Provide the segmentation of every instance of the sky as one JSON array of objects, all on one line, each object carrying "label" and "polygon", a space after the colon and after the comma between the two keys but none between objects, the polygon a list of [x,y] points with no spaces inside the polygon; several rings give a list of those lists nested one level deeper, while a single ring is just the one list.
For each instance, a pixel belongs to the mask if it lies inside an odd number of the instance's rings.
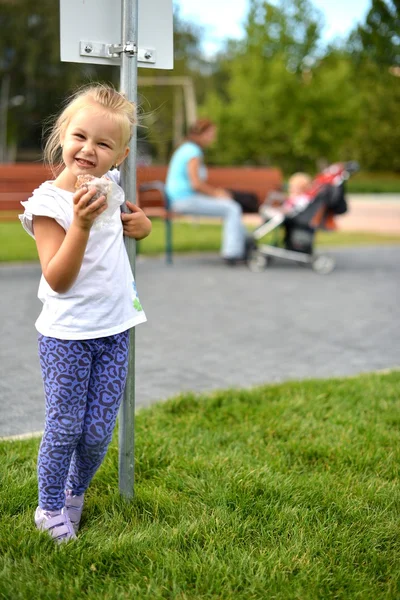
[{"label": "sky", "polygon": [[[249,4],[248,0],[174,0],[174,5],[178,6],[180,15],[184,20],[191,21],[204,27],[203,47],[206,54],[211,57],[220,48],[226,38],[240,38],[243,34],[243,27]],[[322,38],[327,42],[337,37],[345,37],[357,23],[363,21],[372,4],[372,0],[311,0],[313,5],[322,13],[325,23],[322,33]]]}]

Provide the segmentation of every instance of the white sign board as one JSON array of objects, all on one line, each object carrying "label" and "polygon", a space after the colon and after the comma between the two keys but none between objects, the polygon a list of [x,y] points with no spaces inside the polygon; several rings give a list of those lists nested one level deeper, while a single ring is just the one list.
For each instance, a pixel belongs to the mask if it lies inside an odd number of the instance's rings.
[{"label": "white sign board", "polygon": [[[121,44],[121,12],[122,0],[60,0],[60,19],[61,61],[98,64],[120,65],[120,57],[109,57],[109,46]],[[138,66],[162,69],[173,69],[173,13],[172,0],[138,0]]]}]

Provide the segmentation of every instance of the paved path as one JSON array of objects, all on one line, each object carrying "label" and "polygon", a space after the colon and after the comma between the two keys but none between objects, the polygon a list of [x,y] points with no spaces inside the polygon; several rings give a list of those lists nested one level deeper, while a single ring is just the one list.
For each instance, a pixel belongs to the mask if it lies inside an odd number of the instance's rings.
[{"label": "paved path", "polygon": [[[265,273],[253,274],[246,267],[228,268],[215,256],[206,255],[177,257],[173,266],[166,266],[163,259],[140,258],[137,265],[137,277],[140,296],[148,317],[148,323],[138,326],[136,335],[137,405],[143,406],[186,390],[204,391],[233,386],[246,386],[297,378],[340,376],[400,366],[399,304],[400,296],[399,272],[400,246],[332,251],[337,260],[337,269],[328,276],[319,276],[306,268],[282,262],[273,264]],[[42,387],[36,350],[36,333],[33,325],[41,306],[36,296],[40,272],[38,264],[0,267],[0,308],[2,317],[0,334],[0,437],[42,430],[44,417]]]},{"label": "paved path", "polygon": [[366,231],[378,233],[400,234],[400,194],[348,194],[349,212],[336,218],[340,230],[353,231]]},{"label": "paved path", "polygon": [[[383,234],[400,234],[400,194],[347,194],[347,198],[349,209],[347,213],[336,217],[336,221],[339,230],[343,231],[362,232],[369,232]],[[245,221],[253,225],[259,225],[261,222],[261,216],[250,214],[245,216]]]}]

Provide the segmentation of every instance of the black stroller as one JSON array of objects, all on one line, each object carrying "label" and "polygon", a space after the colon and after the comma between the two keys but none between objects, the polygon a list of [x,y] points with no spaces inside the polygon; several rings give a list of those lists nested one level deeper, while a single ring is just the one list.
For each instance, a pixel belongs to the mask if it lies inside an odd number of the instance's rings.
[{"label": "black stroller", "polygon": [[[310,265],[314,271],[320,274],[328,274],[335,268],[335,261],[331,256],[314,253],[314,242],[315,232],[319,229],[332,230],[336,229],[333,216],[347,212],[344,183],[350,175],[358,170],[358,163],[352,162],[335,164],[322,171],[313,181],[307,194],[309,198],[308,204],[303,208],[294,209],[289,213],[284,214],[277,211],[271,218],[267,218],[262,225],[253,231],[248,243],[247,258],[246,262],[250,270],[254,272],[260,272],[266,269],[274,257],[287,259],[299,264]],[[269,244],[259,243],[262,238],[274,230],[284,227],[283,243]]]}]

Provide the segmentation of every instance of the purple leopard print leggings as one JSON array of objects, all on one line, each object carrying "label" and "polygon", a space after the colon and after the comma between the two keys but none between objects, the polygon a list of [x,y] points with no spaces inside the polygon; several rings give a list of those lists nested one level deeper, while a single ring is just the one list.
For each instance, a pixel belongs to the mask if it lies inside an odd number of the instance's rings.
[{"label": "purple leopard print leggings", "polygon": [[42,509],[53,510],[61,509],[65,504],[65,490],[70,488],[76,496],[83,494],[103,460],[112,436],[127,377],[129,344],[129,331],[103,338],[78,341],[72,340],[62,340],[38,335],[39,354],[46,400],[45,431],[41,442],[38,459],[39,505]]}]

